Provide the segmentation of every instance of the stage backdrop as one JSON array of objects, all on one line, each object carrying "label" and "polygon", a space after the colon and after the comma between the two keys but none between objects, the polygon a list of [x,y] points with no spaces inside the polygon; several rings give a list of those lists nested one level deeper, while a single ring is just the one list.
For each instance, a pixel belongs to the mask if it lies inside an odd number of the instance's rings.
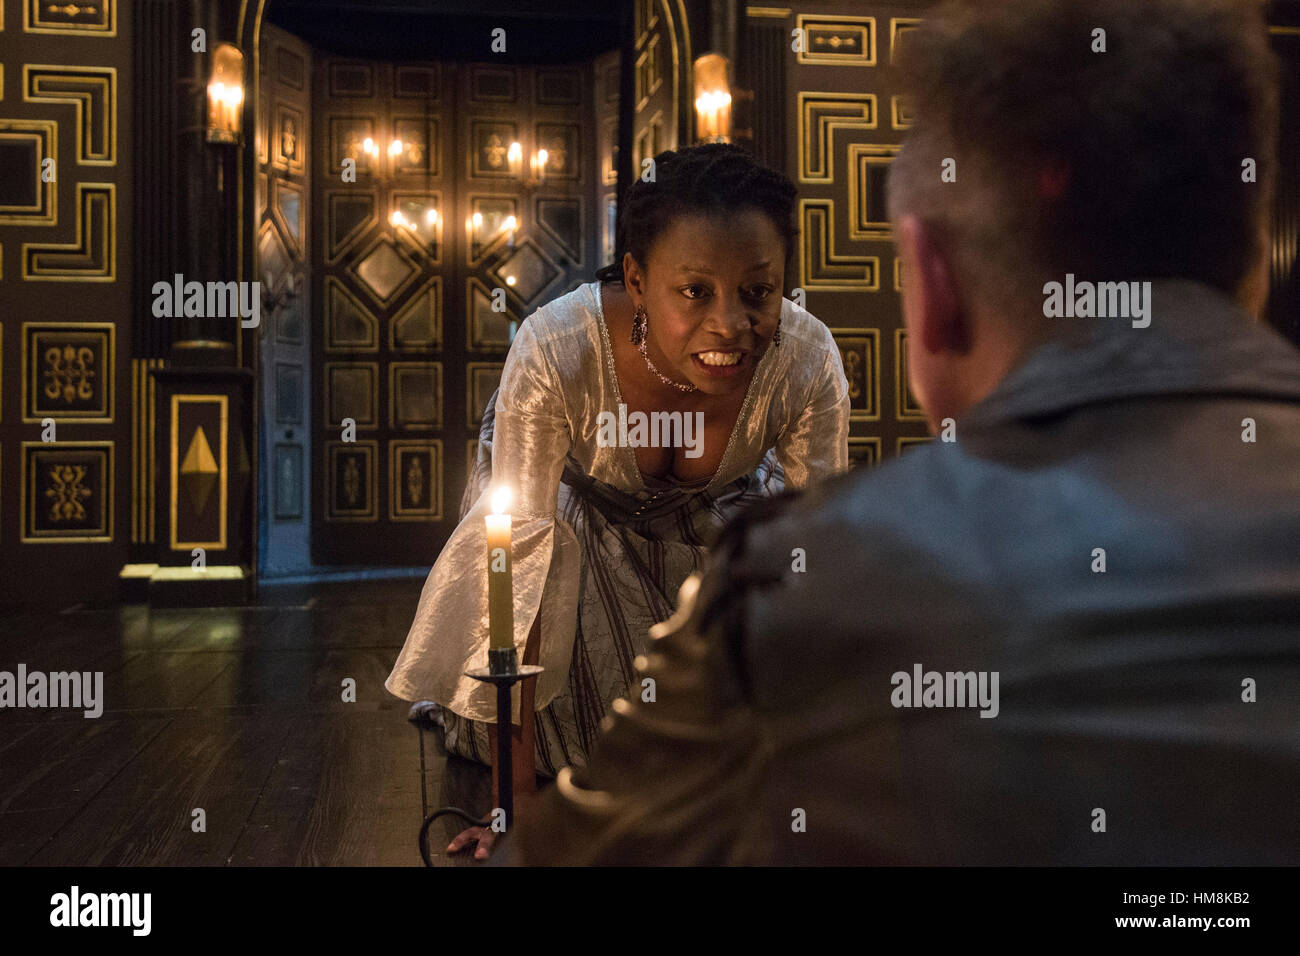
[{"label": "stage backdrop", "polygon": [[[617,60],[542,66],[465,63],[388,63],[318,56],[312,104],[311,378],[312,492],[312,556],[316,564],[430,565],[455,523],[485,404],[496,387],[514,330],[532,311],[588,280],[602,262],[600,211],[607,202],[611,110],[607,86],[617,75]],[[536,150],[549,152],[543,181],[529,184],[512,173],[508,148],[519,141],[525,178]],[[275,109],[267,102],[271,149],[277,149]],[[355,183],[343,179],[344,160],[356,161]],[[355,423],[355,434],[344,432],[345,419]]]}]

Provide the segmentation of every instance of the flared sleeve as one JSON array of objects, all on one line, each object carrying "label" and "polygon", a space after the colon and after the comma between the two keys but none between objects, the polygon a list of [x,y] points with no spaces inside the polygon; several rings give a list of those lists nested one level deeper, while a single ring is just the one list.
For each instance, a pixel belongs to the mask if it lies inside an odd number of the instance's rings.
[{"label": "flared sleeve", "polygon": [[[535,704],[538,709],[549,703],[566,683],[576,624],[580,559],[577,539],[569,526],[556,520],[557,492],[572,438],[562,391],[546,346],[535,330],[536,315],[521,325],[508,354],[497,394],[491,449],[493,477],[447,541],[426,581],[412,626],[386,685],[389,691],[406,700],[429,699],[464,717],[479,720],[495,719],[495,687],[463,676],[465,670],[486,665],[489,640],[486,516],[490,511],[490,491],[503,484],[511,490],[514,642],[522,662],[526,639],[541,605],[542,615],[539,661],[546,669],[538,679]],[[514,686],[513,719],[519,722],[519,687]]]},{"label": "flared sleeve", "polygon": [[784,469],[787,488],[802,489],[821,479],[847,470],[850,403],[847,381],[838,349],[829,330],[817,323],[823,331],[824,339],[823,360],[814,367],[801,409],[791,424],[781,432],[775,445],[778,457]]}]

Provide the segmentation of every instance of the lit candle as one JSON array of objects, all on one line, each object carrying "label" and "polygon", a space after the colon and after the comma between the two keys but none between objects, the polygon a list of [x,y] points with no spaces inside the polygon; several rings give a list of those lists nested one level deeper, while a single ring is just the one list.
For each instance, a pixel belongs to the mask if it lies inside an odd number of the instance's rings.
[{"label": "lit candle", "polygon": [[540,149],[537,154],[538,160],[537,166],[538,168],[538,183],[545,182],[546,166],[549,155],[547,149]]},{"label": "lit candle", "polygon": [[491,499],[492,513],[485,516],[487,533],[489,601],[490,647],[503,649],[514,647],[513,622],[513,595],[511,561],[511,515],[504,511],[509,504],[510,494],[507,488],[501,487],[493,491]]}]

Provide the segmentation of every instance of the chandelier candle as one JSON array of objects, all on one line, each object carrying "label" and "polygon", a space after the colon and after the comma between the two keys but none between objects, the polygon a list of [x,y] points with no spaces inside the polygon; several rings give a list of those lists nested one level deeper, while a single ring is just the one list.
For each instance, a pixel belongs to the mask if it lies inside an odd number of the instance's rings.
[{"label": "chandelier candle", "polygon": [[[498,651],[514,651],[511,534],[511,515],[504,510],[508,507],[510,495],[507,488],[498,488],[492,494],[492,513],[485,516],[487,537],[488,563],[490,645],[490,657],[495,665]],[[513,653],[504,656],[514,657]]]}]

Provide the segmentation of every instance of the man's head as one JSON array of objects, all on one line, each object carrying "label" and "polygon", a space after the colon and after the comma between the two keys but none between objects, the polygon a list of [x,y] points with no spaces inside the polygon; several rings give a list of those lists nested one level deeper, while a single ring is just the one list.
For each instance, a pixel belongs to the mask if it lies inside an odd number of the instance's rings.
[{"label": "man's head", "polygon": [[907,38],[903,55],[915,123],[890,171],[889,202],[903,264],[903,294],[911,384],[934,426],[983,399],[1035,343],[1067,330],[1068,320],[1043,318],[1044,285],[1074,274],[1076,281],[1111,282],[1185,278],[1218,287],[1255,312],[1262,308],[1266,280],[1268,212],[1275,175],[1277,124],[1276,67],[1257,0],[957,0]]}]

